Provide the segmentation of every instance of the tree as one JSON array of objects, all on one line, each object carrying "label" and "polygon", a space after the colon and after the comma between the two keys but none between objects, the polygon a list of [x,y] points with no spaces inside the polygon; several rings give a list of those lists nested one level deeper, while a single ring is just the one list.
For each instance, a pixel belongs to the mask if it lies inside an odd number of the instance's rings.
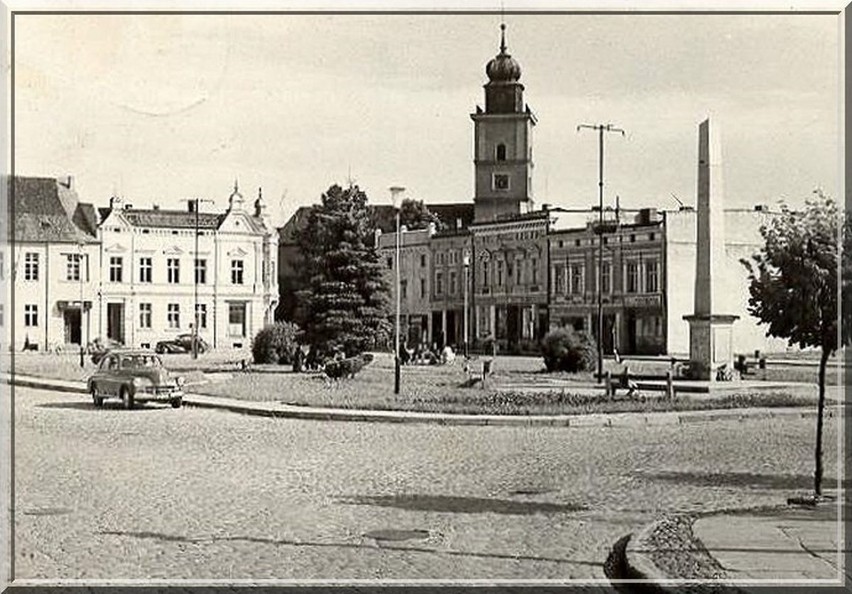
[{"label": "tree", "polygon": [[430,223],[434,223],[438,231],[442,229],[442,224],[438,216],[427,208],[423,201],[418,201],[411,199],[405,199],[401,202],[400,209],[400,224],[405,226],[410,230],[427,228]]},{"label": "tree", "polygon": [[[750,259],[740,260],[748,271],[750,297],[748,304],[749,312],[768,326],[767,335],[787,339],[790,346],[819,348],[821,352],[818,377],[819,390],[815,460],[814,490],[817,498],[821,497],[822,465],[822,440],[826,366],[830,357],[839,347],[850,344],[849,321],[851,311],[848,290],[852,269],[852,235],[849,215],[842,222],[835,201],[818,190],[802,211],[796,212],[783,205],[780,214],[760,229],[765,245]],[[842,260],[843,299],[841,333],[838,341],[838,263],[841,235],[844,246]]]},{"label": "tree", "polygon": [[389,292],[374,244],[374,231],[367,206],[367,196],[355,184],[346,189],[334,184],[321,196],[321,204],[311,209],[307,224],[297,237],[303,261],[300,273],[302,290],[298,293],[299,305],[297,312],[299,326],[304,329],[307,342],[328,354],[337,347],[342,348],[348,356],[353,356],[384,342],[390,334],[390,324],[387,317]]}]

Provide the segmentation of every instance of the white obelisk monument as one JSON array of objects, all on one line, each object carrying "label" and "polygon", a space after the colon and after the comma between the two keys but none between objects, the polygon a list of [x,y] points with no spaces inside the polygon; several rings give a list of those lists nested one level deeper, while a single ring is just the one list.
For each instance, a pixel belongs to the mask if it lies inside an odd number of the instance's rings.
[{"label": "white obelisk monument", "polygon": [[699,151],[697,201],[697,232],[694,313],[683,317],[689,322],[690,348],[690,376],[696,379],[715,380],[717,370],[724,365],[733,366],[732,324],[739,316],[724,313],[723,286],[719,279],[726,271],[725,238],[721,151],[718,132],[707,118],[699,125]]}]

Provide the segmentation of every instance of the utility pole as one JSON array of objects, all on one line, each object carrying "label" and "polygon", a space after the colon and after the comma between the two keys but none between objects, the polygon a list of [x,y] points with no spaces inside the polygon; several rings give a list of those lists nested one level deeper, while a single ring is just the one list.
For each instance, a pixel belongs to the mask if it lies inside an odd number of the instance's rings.
[{"label": "utility pole", "polygon": [[198,359],[198,342],[199,338],[198,334],[199,322],[198,297],[199,283],[199,243],[200,225],[199,216],[200,206],[202,202],[213,203],[213,201],[208,199],[203,199],[195,198],[186,200],[192,206],[195,215],[194,236],[194,258],[193,262],[194,290],[194,317],[192,347],[191,355],[193,359]]},{"label": "utility pole", "polygon": [[598,237],[597,298],[597,331],[598,377],[600,382],[603,377],[603,350],[602,346],[603,336],[603,317],[602,284],[603,244],[604,222],[603,197],[604,193],[604,132],[618,132],[625,137],[625,131],[610,124],[582,124],[577,126],[577,132],[584,128],[595,130],[599,133],[599,222],[597,233]]},{"label": "utility pole", "polygon": [[396,210],[395,223],[396,223],[395,244],[395,292],[396,300],[395,323],[395,335],[394,358],[395,362],[394,383],[394,394],[398,395],[400,391],[401,369],[400,351],[401,345],[400,340],[401,292],[401,260],[400,256],[401,250],[401,223],[400,219],[401,209],[401,201],[398,205],[398,197],[406,188],[399,186],[394,186],[390,188],[393,206]]}]

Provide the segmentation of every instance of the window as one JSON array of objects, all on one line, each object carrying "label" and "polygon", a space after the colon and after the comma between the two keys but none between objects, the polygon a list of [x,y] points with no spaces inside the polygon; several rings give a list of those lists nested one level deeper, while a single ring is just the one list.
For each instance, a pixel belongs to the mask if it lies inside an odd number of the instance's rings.
[{"label": "window", "polygon": [[167,272],[168,282],[172,284],[178,284],[180,281],[180,262],[178,258],[167,258]]},{"label": "window", "polygon": [[245,303],[229,303],[229,336],[244,337],[246,336],[246,307]]},{"label": "window", "polygon": [[196,317],[199,328],[203,329],[207,329],[207,304],[200,303],[196,305]]},{"label": "window", "polygon": [[406,298],[407,300],[407,280],[401,280],[400,283],[400,291],[401,299],[405,300]]},{"label": "window", "polygon": [[556,266],[555,268],[554,291],[558,293],[566,291],[566,283],[565,266]]},{"label": "window", "polygon": [[655,241],[656,237],[655,233],[651,232],[648,237],[649,241]]},{"label": "window", "polygon": [[602,292],[607,294],[611,292],[611,266],[610,262],[603,262],[601,272],[601,276]]},{"label": "window", "polygon": [[25,254],[24,265],[24,281],[39,281],[39,254],[35,253],[29,252]]},{"label": "window", "polygon": [[450,284],[449,293],[452,295],[456,294],[457,288],[457,273],[454,271],[450,271]]},{"label": "window", "polygon": [[195,259],[195,283],[200,284],[206,284],[207,260],[205,259]]},{"label": "window", "polygon": [[635,243],[636,239],[636,235],[634,234],[630,234],[629,239],[630,243]]},{"label": "window", "polygon": [[171,329],[176,329],[180,328],[180,305],[175,303],[169,303],[167,311],[167,327]]},{"label": "window", "polygon": [[575,294],[579,294],[583,293],[583,275],[584,271],[582,265],[573,265],[570,267],[571,273],[571,293]]},{"label": "window", "polygon": [[242,285],[244,280],[244,264],[243,260],[231,260],[231,284]]},{"label": "window", "polygon": [[389,269],[393,269],[393,257],[388,257],[386,260],[387,268]]},{"label": "window", "polygon": [[441,272],[437,272],[436,275],[436,295],[442,295],[443,293],[443,275]]},{"label": "window", "polygon": [[498,261],[497,264],[497,285],[499,286],[503,286],[504,282],[503,275],[503,265],[504,265],[503,261]]},{"label": "window", "polygon": [[510,178],[508,174],[493,174],[493,189],[500,191],[508,191],[510,188]]},{"label": "window", "polygon": [[626,285],[625,289],[627,293],[635,293],[638,289],[638,267],[636,262],[628,262],[626,269]]},{"label": "window", "polygon": [[501,143],[496,146],[496,161],[506,161],[506,148],[505,144]]},{"label": "window", "polygon": [[1,251],[0,252],[0,280],[4,280],[5,278],[5,252]]},{"label": "window", "polygon": [[426,256],[425,254],[421,254],[420,257],[420,266],[421,268],[426,267]]},{"label": "window", "polygon": [[522,283],[522,266],[520,262],[518,262],[515,266],[516,278],[515,283],[518,284],[518,285]]},{"label": "window", "polygon": [[482,275],[483,281],[483,286],[487,287],[489,284],[489,267],[488,269],[489,263],[485,262],[482,269],[483,277]]},{"label": "window", "polygon": [[421,277],[420,282],[420,297],[424,299],[427,295],[426,290],[426,279]]},{"label": "window", "polygon": [[151,257],[141,257],[139,261],[139,283],[152,283],[152,276],[153,266]]},{"label": "window", "polygon": [[3,327],[5,324],[5,319],[4,304],[0,303],[0,327]]},{"label": "window", "polygon": [[538,264],[537,259],[532,259],[531,264],[531,271],[532,283],[537,285],[538,281]]},{"label": "window", "polygon": [[24,327],[38,327],[38,306],[33,304],[26,304],[24,307]]},{"label": "window", "polygon": [[82,254],[66,254],[66,281],[81,281],[81,268]]},{"label": "window", "polygon": [[139,303],[139,322],[140,328],[146,329],[150,329],[152,326],[152,303]]},{"label": "window", "polygon": [[109,263],[109,274],[110,282],[114,282],[121,283],[123,274],[123,258],[121,257],[111,256]]},{"label": "window", "polygon": [[645,272],[645,291],[649,293],[654,293],[658,291],[658,270],[657,261],[653,260],[646,263]]}]

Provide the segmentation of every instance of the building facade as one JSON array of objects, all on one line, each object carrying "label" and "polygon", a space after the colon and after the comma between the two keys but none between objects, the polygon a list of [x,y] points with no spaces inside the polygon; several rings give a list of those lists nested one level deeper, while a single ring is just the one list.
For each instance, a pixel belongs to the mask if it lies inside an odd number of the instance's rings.
[{"label": "building facade", "polygon": [[204,201],[188,200],[186,210],[140,209],[114,201],[109,208],[103,209],[99,229],[101,273],[97,301],[98,312],[97,335],[136,347],[153,348],[157,341],[192,332],[196,323],[198,334],[214,348],[244,348],[249,346],[252,338],[263,326],[272,322],[278,301],[277,270],[278,245],[277,234],[267,220],[264,201],[259,194],[252,212],[246,209],[244,200],[235,184],[225,213],[203,212]]},{"label": "building facade", "polygon": [[0,253],[0,278],[12,289],[0,312],[5,348],[41,350],[60,350],[70,345],[86,345],[96,334],[97,313],[93,306],[99,278],[99,247],[95,229],[93,205],[80,203],[73,185],[73,178],[23,177],[6,178],[4,185],[15,210],[10,244],[4,244]]},{"label": "building facade", "polygon": [[[503,29],[498,54],[486,64],[485,103],[473,112],[474,204],[427,204],[448,227],[436,233],[407,231],[402,233],[402,335],[410,342],[449,344],[461,349],[465,343],[482,350],[495,342],[501,352],[537,352],[540,339],[550,330],[571,326],[601,340],[604,352],[631,355],[686,355],[689,351],[688,323],[682,317],[692,312],[695,291],[696,211],[688,207],[673,211],[604,209],[544,204],[536,210],[533,188],[533,130],[538,120],[524,100],[520,64],[508,53]],[[751,210],[725,210],[726,227],[737,231],[725,237],[724,293],[729,300],[724,309],[740,316],[733,328],[733,342],[739,352],[784,351],[785,342],[766,337],[765,330],[748,312],[747,272],[739,261],[758,251],[763,242],[758,229],[773,214],[762,206]],[[393,287],[393,252],[395,240],[389,206],[377,245],[381,257],[389,263],[388,280]],[[428,303],[416,289],[423,283],[432,286]],[[466,205],[474,216],[452,216],[465,211]],[[284,228],[291,229],[296,217]]]}]

